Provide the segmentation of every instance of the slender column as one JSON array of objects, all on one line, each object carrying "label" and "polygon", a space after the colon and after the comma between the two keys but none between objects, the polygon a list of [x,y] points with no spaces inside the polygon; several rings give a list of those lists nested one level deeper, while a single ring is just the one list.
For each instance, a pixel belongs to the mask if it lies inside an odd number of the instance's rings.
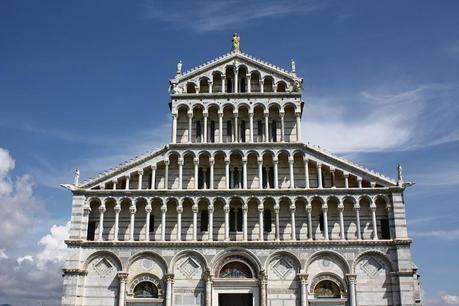
[{"label": "slender column", "polygon": [[165,163],[165,174],[164,185],[164,189],[166,190],[168,189],[169,173],[169,165],[170,161],[168,159],[164,161]]},{"label": "slender column", "polygon": [[308,239],[311,240],[313,239],[313,235],[312,218],[312,207],[310,203],[309,202],[306,206],[306,208],[308,219]]},{"label": "slender column", "polygon": [[250,133],[249,138],[251,143],[255,142],[254,141],[253,128],[253,120],[254,114],[253,112],[249,112],[249,119]]},{"label": "slender column", "polygon": [[161,207],[161,241],[165,241],[166,239],[166,220],[167,206],[164,202]]},{"label": "slender column", "polygon": [[222,91],[220,92],[225,93],[226,91],[226,75],[224,74],[221,75],[222,83]]},{"label": "slender column", "polygon": [[331,179],[331,188],[336,188],[335,179],[335,169],[334,167],[330,167]]},{"label": "slender column", "polygon": [[181,201],[183,200],[179,200],[179,202],[176,209],[177,213],[177,241],[181,241],[182,223],[181,216],[182,218],[183,207]]},{"label": "slender column", "polygon": [[356,274],[347,274],[349,285],[349,302],[350,306],[356,306],[356,291],[355,286],[356,278]]},{"label": "slender column", "polygon": [[193,217],[193,241],[197,241],[197,223],[198,207],[197,203],[194,203],[192,207]]},{"label": "slender column", "polygon": [[209,91],[209,93],[212,93],[213,89],[213,81],[209,80],[211,81],[208,81]]},{"label": "slender column", "polygon": [[344,206],[341,199],[339,199],[340,203],[339,201],[338,207],[340,223],[340,236],[341,240],[345,240],[345,236],[344,221],[343,210],[344,212]]},{"label": "slender column", "polygon": [[251,93],[249,92],[251,92],[251,75],[249,74],[246,75],[247,85],[246,83],[247,88],[247,92]]},{"label": "slender column", "polygon": [[210,170],[210,188],[211,190],[214,189],[214,169],[215,159],[212,157],[209,158]]},{"label": "slender column", "polygon": [[213,240],[213,222],[214,206],[211,201],[208,206],[208,219],[209,217],[208,224],[208,240],[211,241]]},{"label": "slender column", "polygon": [[370,184],[371,188],[375,188],[376,186],[376,182],[370,182]]},{"label": "slender column", "polygon": [[197,191],[198,187],[198,183],[199,177],[198,178],[199,170],[199,159],[200,158],[196,157],[193,159],[194,165],[194,186]]},{"label": "slender column", "polygon": [[229,171],[230,159],[229,157],[225,157],[225,188],[228,189],[230,188],[230,175]]},{"label": "slender column", "polygon": [[295,203],[292,203],[289,208],[290,208],[291,218],[291,223],[292,227],[291,234],[291,238],[292,240],[296,240],[296,229],[295,216],[295,212],[296,208]]},{"label": "slender column", "polygon": [[372,216],[373,232],[373,240],[378,240],[377,228],[376,213],[376,205],[372,199],[371,201],[370,208]]},{"label": "slender column", "polygon": [[183,171],[184,159],[181,157],[178,158],[179,174],[179,184],[178,189],[181,190],[183,189]]},{"label": "slender column", "polygon": [[360,217],[360,205],[357,203],[354,204],[354,209],[356,214],[356,218],[357,236],[358,240],[361,240],[362,238],[361,234]]},{"label": "slender column", "polygon": [[146,216],[146,226],[145,237],[145,241],[149,241],[150,239],[150,217],[152,209],[152,207],[150,203],[149,203],[145,206]]},{"label": "slender column", "polygon": [[126,181],[125,190],[128,190],[129,189],[130,181],[130,175],[128,175],[130,174],[126,175]]},{"label": "slender column", "polygon": [[238,68],[235,68],[234,71],[234,93],[238,93]]},{"label": "slender column", "polygon": [[115,221],[114,236],[114,240],[117,241],[119,240],[119,215],[121,210],[121,206],[118,200],[116,200],[116,204],[114,208],[115,214]]},{"label": "slender column", "polygon": [[301,142],[301,114],[300,112],[296,112],[296,128],[297,138],[297,142]]},{"label": "slender column", "polygon": [[155,190],[156,186],[155,187],[156,183],[156,169],[157,169],[156,165],[152,165],[151,167],[152,171],[151,182],[151,189],[154,190]]},{"label": "slender column", "polygon": [[192,112],[188,112],[188,143],[192,143],[192,128],[193,114]]},{"label": "slender column", "polygon": [[207,126],[208,112],[204,112],[203,115],[204,119],[204,123],[203,138],[203,143],[207,143]]},{"label": "slender column", "polygon": [[136,173],[138,173],[139,180],[138,185],[138,189],[141,190],[142,188],[143,172],[143,170],[140,170]]},{"label": "slender column", "polygon": [[305,188],[308,189],[310,188],[309,177],[309,173],[308,162],[309,162],[307,158],[304,158],[304,164],[305,180]]},{"label": "slender column", "polygon": [[244,201],[243,207],[242,205],[243,217],[243,240],[246,241],[248,240],[247,222],[248,205]]},{"label": "slender column", "polygon": [[263,187],[263,174],[262,170],[263,160],[260,156],[258,159],[259,171],[259,189],[262,189]]},{"label": "slender column", "polygon": [[362,178],[361,177],[357,177],[358,187],[358,188],[362,188]]},{"label": "slender column", "polygon": [[263,83],[264,85],[264,80],[260,80],[260,92],[263,93],[264,92],[264,88]]},{"label": "slender column", "polygon": [[290,188],[295,188],[294,175],[294,159],[293,157],[289,157],[288,162],[289,162],[290,174]]},{"label": "slender column", "polygon": [[260,306],[267,306],[267,275],[264,269],[259,273],[260,291]]},{"label": "slender column", "polygon": [[258,205],[259,219],[259,241],[263,241],[264,239],[264,222],[263,217],[264,207],[263,203],[261,203]]},{"label": "slender column", "polygon": [[130,209],[130,241],[134,241],[134,235],[135,225],[135,221],[136,207],[135,203],[132,203],[130,206],[129,211]]},{"label": "slender column", "polygon": [[317,170],[318,184],[318,188],[323,188],[322,175],[322,165],[321,163],[317,163]]},{"label": "slender column", "polygon": [[275,218],[275,237],[276,241],[279,241],[280,239],[280,225],[279,214],[280,208],[279,204],[276,199],[276,202],[274,206]]},{"label": "slender column", "polygon": [[348,189],[349,187],[349,173],[345,172],[343,173],[345,184],[345,188]]},{"label": "slender column", "polygon": [[173,298],[172,287],[174,279],[174,274],[167,274],[165,275],[166,281],[166,306],[172,306],[173,304]]},{"label": "slender column", "polygon": [[298,273],[297,276],[300,282],[301,296],[300,300],[301,300],[300,306],[306,306],[308,305],[307,294],[307,282],[308,274],[304,273]]},{"label": "slender column", "polygon": [[245,157],[242,158],[243,168],[243,187],[244,189],[248,189],[247,182],[247,158]]},{"label": "slender column", "polygon": [[117,188],[117,180],[113,180],[112,183],[113,181],[113,190],[116,190]]},{"label": "slender column", "polygon": [[118,272],[117,277],[118,275],[119,281],[119,285],[120,283],[119,289],[119,293],[118,306],[125,306],[125,302],[126,286],[126,282],[128,277],[128,273],[122,272]]},{"label": "slender column", "polygon": [[106,208],[105,203],[102,203],[99,207],[99,211],[100,215],[99,216],[99,235],[98,240],[101,241],[103,240],[104,221],[104,214],[106,210]]},{"label": "slender column", "polygon": [[210,271],[208,269],[205,273],[206,289],[206,297],[205,306],[212,306],[212,293],[213,277]]},{"label": "slender column", "polygon": [[282,111],[278,114],[280,114],[281,124],[281,142],[285,142],[285,127],[284,118],[285,112]]},{"label": "slender column", "polygon": [[322,210],[324,222],[324,238],[325,240],[329,240],[328,222],[328,206],[325,202],[322,206]]},{"label": "slender column", "polygon": [[177,116],[179,116],[175,113],[173,113],[172,116],[172,122],[173,120],[172,127],[172,143],[176,143],[177,141],[176,142],[177,126]]},{"label": "slender column", "polygon": [[279,188],[278,179],[278,158],[276,157],[273,158],[274,172],[274,188],[277,189]]},{"label": "slender column", "polygon": [[223,112],[219,112],[218,114],[219,120],[219,142],[222,143],[223,141]]},{"label": "slender column", "polygon": [[234,139],[233,141],[237,143],[238,141],[239,143],[238,126],[238,112],[235,112],[233,113],[234,117]]},{"label": "slender column", "polygon": [[265,124],[265,142],[269,142],[270,141],[269,138],[269,112],[265,112],[264,114]]},{"label": "slender column", "polygon": [[225,219],[225,235],[224,239],[225,241],[229,241],[229,215],[230,207],[228,203],[225,203],[224,207]]}]

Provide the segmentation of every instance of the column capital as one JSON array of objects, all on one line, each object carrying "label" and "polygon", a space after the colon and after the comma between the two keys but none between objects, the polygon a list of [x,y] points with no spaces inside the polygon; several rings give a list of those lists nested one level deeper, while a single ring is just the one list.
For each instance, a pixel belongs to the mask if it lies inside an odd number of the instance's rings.
[{"label": "column capital", "polygon": [[139,175],[143,175],[144,171],[142,170],[138,170],[137,173]]},{"label": "column capital", "polygon": [[334,173],[336,169],[334,168],[336,167],[330,166],[329,169],[330,172],[333,173]]},{"label": "column capital", "polygon": [[152,208],[151,204],[147,204],[145,207],[145,211],[148,213],[151,213],[152,209]]},{"label": "column capital", "polygon": [[295,111],[295,116],[298,117],[302,116],[301,115],[301,112],[297,111],[296,113]]},{"label": "column capital", "polygon": [[376,210],[376,204],[373,202],[371,202],[370,207],[369,207],[372,212],[375,212]]},{"label": "column capital", "polygon": [[135,214],[137,210],[137,209],[135,204],[131,204],[129,208],[131,214]]},{"label": "column capital", "polygon": [[210,157],[209,160],[209,164],[213,166],[215,163],[215,158],[214,157]]},{"label": "column capital", "polygon": [[291,213],[295,212],[296,208],[296,206],[293,202],[291,205],[290,203],[289,209]]},{"label": "column capital", "polygon": [[283,110],[282,109],[279,113],[280,117],[284,117],[285,115],[285,111]]},{"label": "column capital", "polygon": [[337,207],[339,212],[343,212],[344,208],[344,206],[342,202],[340,202]]},{"label": "column capital", "polygon": [[323,206],[321,207],[323,212],[327,212],[328,210],[328,205],[325,203],[321,205]]},{"label": "column capital", "polygon": [[114,208],[115,213],[120,213],[121,209],[121,205],[118,203],[117,203]]},{"label": "column capital", "polygon": [[258,208],[259,213],[260,212],[263,212],[264,211],[264,207],[263,203],[260,203],[257,208]]},{"label": "column capital", "polygon": [[188,118],[191,119],[193,116],[193,112],[189,111],[187,113]]},{"label": "column capital", "polygon": [[356,202],[356,204],[355,202],[353,207],[355,211],[359,211],[360,210],[360,206],[359,203]]},{"label": "column capital", "polygon": [[288,159],[289,164],[293,164],[294,162],[294,158],[291,156],[289,156]]},{"label": "column capital", "polygon": [[208,211],[209,213],[213,213],[214,211],[214,205],[211,203],[209,203],[208,207]]},{"label": "column capital", "polygon": [[178,115],[178,113],[171,113],[173,119],[177,119]]},{"label": "column capital", "polygon": [[269,117],[269,111],[264,111],[264,117]]},{"label": "column capital", "polygon": [[277,203],[276,203],[273,208],[276,214],[279,213],[280,209],[280,205]]},{"label": "column capital", "polygon": [[254,117],[254,113],[253,110],[248,112],[250,118],[251,116],[253,118]]},{"label": "column capital", "polygon": [[162,204],[160,209],[162,213],[166,213],[167,211],[167,205],[166,204]]},{"label": "column capital", "polygon": [[278,164],[279,161],[276,155],[273,159],[273,164]]},{"label": "column capital", "polygon": [[242,206],[242,210],[245,212],[249,211],[248,210],[248,204],[246,203],[245,202]]},{"label": "column capital", "polygon": [[265,270],[261,270],[259,273],[258,277],[260,284],[264,285],[267,284],[268,275],[267,274]]},{"label": "column capital", "polygon": [[224,163],[228,165],[230,162],[230,158],[229,157],[225,157],[224,161],[226,162]]},{"label": "column capital", "polygon": [[195,166],[199,165],[199,159],[200,158],[196,157],[192,159],[194,160],[193,161]]},{"label": "column capital", "polygon": [[178,159],[178,163],[181,167],[182,165],[183,167],[184,161],[183,157],[179,157]]},{"label": "column capital", "polygon": [[242,156],[242,161],[244,164],[247,163],[247,158],[245,155],[243,158]]},{"label": "column capital", "polygon": [[357,179],[356,177],[357,181],[362,182],[363,178],[362,180],[362,177],[357,176]]},{"label": "column capital", "polygon": [[238,117],[238,111],[236,108],[233,112],[233,116],[236,117]]},{"label": "column capital", "polygon": [[203,113],[203,117],[206,118],[208,117],[208,112],[206,111],[204,112]]},{"label": "column capital", "polygon": [[322,163],[318,162],[317,163],[317,168],[322,168]]},{"label": "column capital", "polygon": [[346,178],[350,177],[349,176],[349,173],[347,172],[343,172],[343,176]]},{"label": "column capital", "polygon": [[164,162],[167,167],[170,163],[170,160],[169,159],[165,159]]},{"label": "column capital", "polygon": [[177,213],[181,214],[182,212],[183,214],[183,207],[181,203],[179,203],[176,208]]},{"label": "column capital", "polygon": [[313,212],[312,211],[312,206],[309,202],[306,206],[306,211],[309,213]]},{"label": "column capital", "polygon": [[223,112],[220,112],[219,110],[218,115],[221,119],[223,116]]},{"label": "column capital", "polygon": [[150,167],[154,172],[157,168],[156,164],[155,163],[154,165],[150,165]]},{"label": "column capital", "polygon": [[170,273],[168,274],[164,274],[164,276],[166,280],[166,282],[173,282],[174,280],[174,274]]},{"label": "column capital", "polygon": [[206,269],[204,273],[204,278],[206,282],[213,282],[213,276],[210,270],[211,269]]},{"label": "column capital", "polygon": [[99,207],[99,212],[101,213],[105,213],[106,209],[106,207],[104,203],[102,203]]},{"label": "column capital", "polygon": [[348,277],[349,282],[355,282],[356,280],[357,275],[356,274],[348,273],[350,274],[346,274],[347,279]]},{"label": "column capital", "polygon": [[262,157],[258,157],[257,160],[259,165],[262,165],[263,163],[263,158]]},{"label": "column capital", "polygon": [[371,188],[375,188],[376,186],[376,182],[373,181],[371,182],[370,183]]},{"label": "column capital", "polygon": [[197,213],[198,211],[198,207],[197,203],[195,203],[192,205],[192,209],[193,213]]},{"label": "column capital", "polygon": [[303,284],[307,284],[307,282],[309,274],[307,273],[299,272],[298,274],[297,272],[297,277],[301,282]]},{"label": "column capital", "polygon": [[223,208],[224,208],[224,212],[227,213],[230,211],[230,205],[227,203],[226,203]]},{"label": "column capital", "polygon": [[118,271],[117,276],[121,283],[122,282],[126,282],[127,279],[129,275],[127,272],[119,272]]}]

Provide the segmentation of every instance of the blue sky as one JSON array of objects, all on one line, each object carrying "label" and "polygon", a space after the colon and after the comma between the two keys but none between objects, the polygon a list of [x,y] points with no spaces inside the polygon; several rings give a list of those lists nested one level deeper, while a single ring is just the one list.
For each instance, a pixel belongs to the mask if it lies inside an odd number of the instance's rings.
[{"label": "blue sky", "polygon": [[459,305],[459,228],[458,224],[459,150],[459,3],[455,1],[255,1],[251,2],[177,1],[21,1],[2,0],[0,4],[0,208],[0,302],[15,305],[35,305],[39,299],[46,305],[58,305],[61,287],[59,266],[62,262],[63,239],[70,214],[71,195],[57,185],[71,182],[73,168],[80,167],[83,179],[169,141],[168,79],[174,75],[176,62],[181,59],[186,70],[229,51],[232,32],[240,33],[242,51],[289,69],[290,58],[295,58],[299,75],[304,78],[304,96],[306,103],[303,119],[304,139],[394,178],[397,161],[401,161],[407,179],[418,183],[405,192],[410,236],[414,239],[413,257],[420,270],[426,305]]}]

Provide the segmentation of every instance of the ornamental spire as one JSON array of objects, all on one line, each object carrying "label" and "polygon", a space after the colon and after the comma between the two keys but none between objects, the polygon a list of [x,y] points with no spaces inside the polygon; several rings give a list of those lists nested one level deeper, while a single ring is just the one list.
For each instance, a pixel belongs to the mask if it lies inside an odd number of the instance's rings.
[{"label": "ornamental spire", "polygon": [[236,33],[234,33],[232,37],[232,52],[240,52],[240,36]]},{"label": "ornamental spire", "polygon": [[79,187],[80,173],[79,167],[78,169],[77,167],[74,171],[74,185],[75,187]]},{"label": "ornamental spire", "polygon": [[398,184],[399,186],[403,186],[404,182],[403,175],[403,169],[400,163],[398,163],[397,168],[398,180]]}]

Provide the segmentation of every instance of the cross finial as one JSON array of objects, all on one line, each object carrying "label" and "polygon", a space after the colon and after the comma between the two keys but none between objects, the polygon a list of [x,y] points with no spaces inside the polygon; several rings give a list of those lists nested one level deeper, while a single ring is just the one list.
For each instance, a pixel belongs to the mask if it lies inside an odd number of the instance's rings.
[{"label": "cross finial", "polygon": [[232,52],[240,52],[240,36],[236,33],[234,33],[232,37]]}]

